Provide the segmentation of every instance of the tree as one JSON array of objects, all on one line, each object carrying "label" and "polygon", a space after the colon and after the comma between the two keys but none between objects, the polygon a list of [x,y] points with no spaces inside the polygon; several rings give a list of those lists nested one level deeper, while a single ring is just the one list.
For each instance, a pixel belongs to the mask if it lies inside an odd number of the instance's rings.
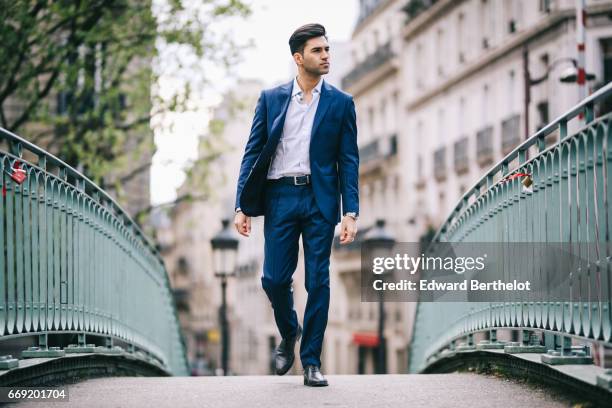
[{"label": "tree", "polygon": [[[0,0],[0,112],[0,125],[53,152],[69,164],[81,170],[101,186],[111,189],[147,166],[146,161],[128,174],[121,174],[121,169],[128,165],[139,151],[153,151],[150,125],[164,126],[164,114],[192,109],[190,98],[194,85],[201,86],[207,81],[201,67],[203,61],[229,67],[235,63],[242,48],[229,39],[218,36],[212,28],[220,21],[231,17],[245,18],[251,11],[241,0],[208,0],[204,1],[158,0],[44,0],[30,1]],[[182,76],[187,72],[190,80],[184,81],[170,93],[163,94],[156,85],[160,77]],[[174,56],[172,61],[159,63],[159,49]],[[109,174],[117,176],[109,180]]]}]

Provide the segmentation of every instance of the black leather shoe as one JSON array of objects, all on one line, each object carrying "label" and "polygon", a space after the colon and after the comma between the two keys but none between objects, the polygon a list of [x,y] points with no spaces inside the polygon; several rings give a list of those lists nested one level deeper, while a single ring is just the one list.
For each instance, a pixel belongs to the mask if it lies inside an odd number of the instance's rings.
[{"label": "black leather shoe", "polygon": [[302,330],[301,326],[298,325],[298,329],[295,337],[287,340],[283,339],[277,348],[275,352],[275,369],[277,375],[283,375],[287,373],[293,364],[295,359],[295,353],[294,349],[297,342],[301,338]]},{"label": "black leather shoe", "polygon": [[319,367],[311,365],[305,367],[304,372],[304,385],[316,387],[321,386],[329,386],[327,381],[320,371]]}]

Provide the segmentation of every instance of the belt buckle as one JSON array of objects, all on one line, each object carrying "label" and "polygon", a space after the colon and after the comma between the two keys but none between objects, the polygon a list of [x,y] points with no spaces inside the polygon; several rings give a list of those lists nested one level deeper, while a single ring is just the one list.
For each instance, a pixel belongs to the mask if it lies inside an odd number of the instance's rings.
[{"label": "belt buckle", "polygon": [[[304,175],[306,176],[293,176],[294,178],[294,185],[299,186],[308,184],[308,175]],[[303,183],[298,183],[298,181],[297,181],[299,177],[305,177],[306,179],[307,180]]]}]

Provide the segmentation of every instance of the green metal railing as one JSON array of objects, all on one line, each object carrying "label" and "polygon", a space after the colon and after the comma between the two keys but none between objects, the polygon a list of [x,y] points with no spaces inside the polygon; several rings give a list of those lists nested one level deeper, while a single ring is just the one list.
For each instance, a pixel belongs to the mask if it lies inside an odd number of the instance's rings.
[{"label": "green metal railing", "polygon": [[[438,231],[430,247],[434,251],[437,243],[567,243],[570,251],[579,249],[578,243],[589,243],[586,267],[573,271],[565,281],[567,291],[572,290],[569,301],[564,302],[524,297],[496,303],[486,302],[418,303],[410,361],[410,372],[424,372],[445,357],[456,356],[457,351],[500,348],[508,350],[507,345],[497,344],[496,331],[516,332],[520,341],[510,344],[523,351],[538,351],[553,356],[588,357],[590,349],[577,353],[576,341],[608,350],[612,345],[611,288],[610,236],[612,229],[611,207],[612,193],[607,183],[612,179],[612,115],[595,117],[597,106],[612,95],[612,84],[608,84],[526,140],[486,173],[461,199]],[[537,266],[527,269],[524,262],[515,259],[506,263],[510,276],[520,276],[524,279],[543,279]],[[568,122],[581,116],[585,126],[573,134],[568,135]],[[544,138],[558,131],[558,141],[547,147]],[[511,177],[519,172],[528,175],[533,184],[527,189],[522,182],[527,176]],[[474,341],[479,334],[486,339],[481,349]]]},{"label": "green metal railing", "polygon": [[[162,259],[140,229],[111,197],[79,172],[52,155],[12,133],[0,128],[0,164],[2,195],[0,199],[0,355],[12,354],[12,360],[6,356],[0,362],[0,380],[10,371],[20,369],[26,362],[26,357],[56,357],[95,354],[128,358],[167,374],[187,375],[186,352],[177,317],[168,277]],[[22,169],[27,178],[20,184],[13,178]]]}]

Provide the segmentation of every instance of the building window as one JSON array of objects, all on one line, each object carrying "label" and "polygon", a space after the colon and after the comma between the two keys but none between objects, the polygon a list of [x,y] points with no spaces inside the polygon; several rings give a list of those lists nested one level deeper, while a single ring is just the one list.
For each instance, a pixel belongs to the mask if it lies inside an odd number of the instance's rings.
[{"label": "building window", "polygon": [[402,9],[406,14],[407,18],[407,22],[413,19],[417,16],[422,12],[435,3],[438,0],[409,0],[406,4]]},{"label": "building window", "polygon": [[459,102],[457,114],[458,114],[457,119],[457,128],[459,132],[459,134],[464,134],[465,132],[466,109],[466,101],[464,97],[459,98]]},{"label": "building window", "polygon": [[177,265],[177,269],[180,274],[184,276],[188,274],[189,272],[189,264],[186,258],[181,256],[178,260]]},{"label": "building window", "polygon": [[477,132],[476,137],[476,157],[478,164],[482,167],[489,164],[493,163],[493,127],[489,126]]},{"label": "building window", "polygon": [[[537,129],[538,131],[544,127],[548,124],[550,119],[549,114],[549,105],[548,101],[540,101],[536,106],[538,114],[538,122]],[[547,135],[544,140],[547,147],[555,143],[557,139],[557,132],[554,132]]]},{"label": "building window", "polygon": [[420,90],[424,88],[424,76],[425,72],[423,68],[424,64],[423,46],[420,43],[415,46],[415,57],[416,75],[414,75],[416,83],[415,84],[416,88]]},{"label": "building window", "polygon": [[454,143],[454,167],[457,174],[462,174],[466,173],[469,169],[468,152],[468,137],[464,137]]},{"label": "building window", "polygon": [[417,159],[417,176],[418,180],[424,179],[423,178],[423,159],[421,155],[422,154],[418,154]]},{"label": "building window", "polygon": [[463,13],[458,14],[457,31],[457,40],[458,60],[459,64],[465,63],[464,36],[464,25],[465,17]]},{"label": "building window", "polygon": [[507,105],[506,109],[510,112],[514,111],[515,103],[516,81],[515,74],[515,70],[510,70],[508,74],[507,85]]},{"label": "building window", "polygon": [[508,23],[508,33],[515,33],[516,31],[516,22],[514,19],[510,19]]},{"label": "building window", "polygon": [[549,54],[548,53],[544,53],[539,56],[540,69],[543,76],[549,68],[550,63]]},{"label": "building window", "polygon": [[542,101],[537,104],[537,107],[539,123],[537,126],[537,130],[539,130],[548,124],[549,120],[549,105],[548,101]]},{"label": "building window", "polygon": [[[605,38],[600,41],[602,53],[603,78],[602,85],[612,82],[612,38]],[[609,97],[600,103],[599,110],[599,115],[602,116],[607,113],[612,111],[612,102]]]},{"label": "building window", "polygon": [[385,99],[384,98],[381,102],[380,109],[380,118],[381,126],[383,134],[386,133],[387,129],[386,128],[389,122],[387,116],[387,103]]},{"label": "building window", "polygon": [[551,10],[551,0],[539,0],[539,11],[543,13],[549,13]]},{"label": "building window", "polygon": [[183,312],[188,313],[190,310],[190,304],[189,300],[190,296],[189,290],[180,288],[176,288],[172,290],[176,308],[178,312]]},{"label": "building window", "polygon": [[517,0],[509,0],[504,2],[503,1],[504,7],[505,19],[507,23],[507,32],[510,34],[517,32],[517,19],[518,21],[517,14],[518,16],[517,7]]},{"label": "building window", "polygon": [[398,147],[397,134],[392,134],[389,139],[389,150],[388,154],[389,156],[393,156],[397,155],[398,149]]},{"label": "building window", "polygon": [[446,56],[446,48],[445,50],[446,45],[444,35],[444,30],[440,27],[437,32],[437,44],[436,48],[437,56],[437,73],[440,77],[444,76],[444,69],[443,69],[445,61]]},{"label": "building window", "polygon": [[359,148],[359,152],[360,162],[364,164],[376,159],[380,156],[379,143],[379,139],[376,139]]},{"label": "building window", "polygon": [[490,46],[490,39],[491,33],[490,28],[492,24],[491,17],[491,10],[492,8],[490,2],[487,0],[481,0],[480,15],[480,29],[482,33],[481,38],[482,49],[488,49]]},{"label": "building window", "polygon": [[502,152],[504,155],[508,153],[518,145],[520,141],[520,116],[517,114],[507,119],[502,122]]},{"label": "building window", "polygon": [[486,123],[489,119],[488,115],[490,99],[490,94],[489,87],[488,85],[484,85],[483,87],[481,103],[481,113],[482,117],[481,118],[482,122]]},{"label": "building window", "polygon": [[442,181],[446,179],[446,151],[445,147],[441,147],[434,151],[434,178],[438,181]]}]

